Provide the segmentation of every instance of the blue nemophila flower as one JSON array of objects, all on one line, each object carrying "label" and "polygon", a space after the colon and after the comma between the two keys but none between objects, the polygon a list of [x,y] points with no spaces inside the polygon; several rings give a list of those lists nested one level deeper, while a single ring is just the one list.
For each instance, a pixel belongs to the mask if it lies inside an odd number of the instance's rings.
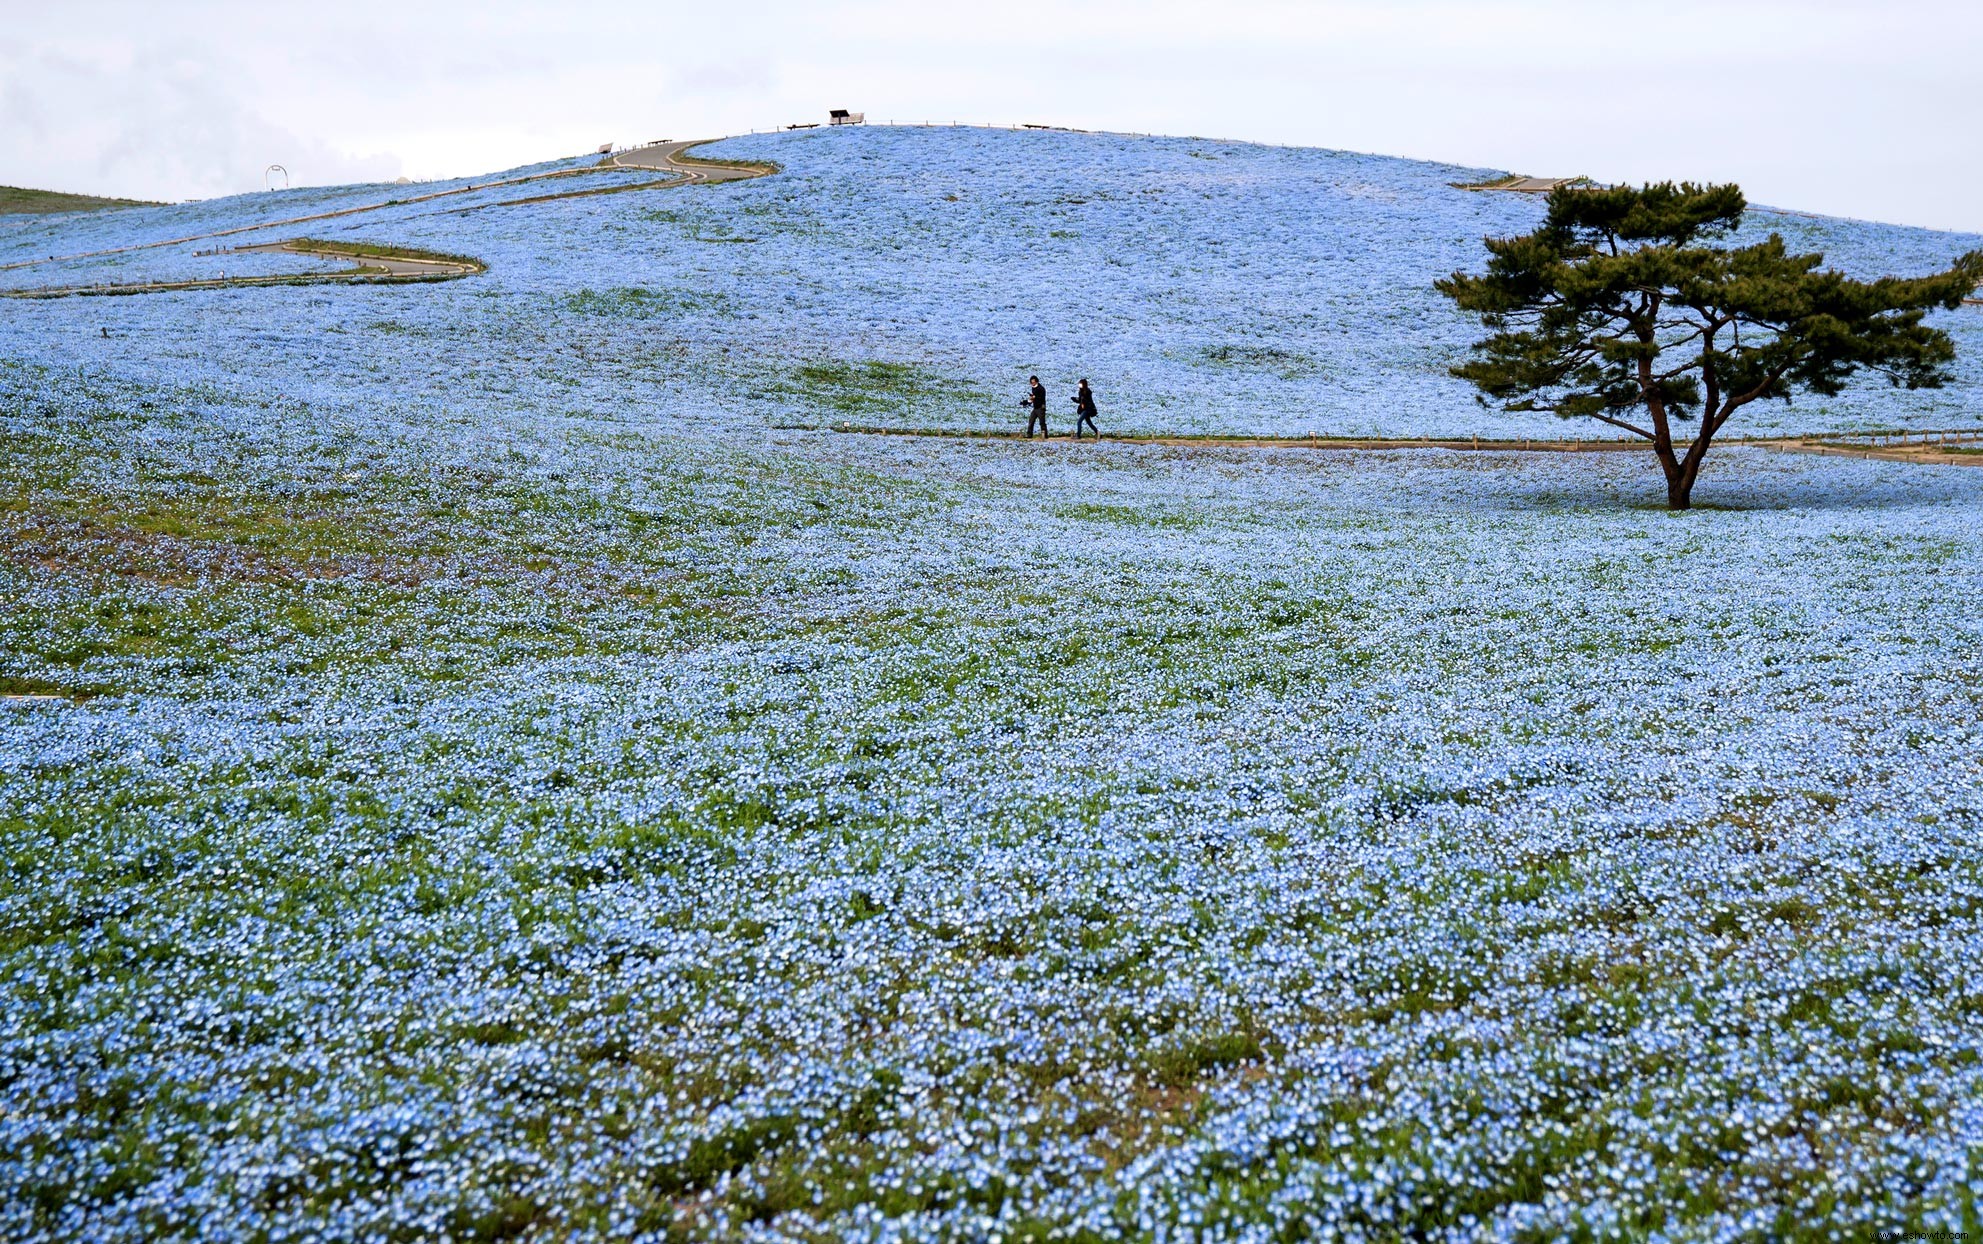
[{"label": "blue nemophila flower", "polygon": [[[1425,1239],[1756,1237],[1823,1221],[1845,1237],[1962,1226],[1979,1137],[1976,621],[1983,474],[1732,451],[1684,521],[1646,508],[1644,465],[1627,459],[1107,446],[1095,451],[806,433],[829,421],[984,427],[1012,375],[1063,363],[1106,376],[1104,420],[1182,430],[1549,434],[1557,427],[1479,413],[1442,371],[1470,335],[1424,288],[1535,206],[1449,190],[1463,171],[1332,153],[1086,136],[876,131],[735,139],[722,152],[780,161],[776,179],[452,214],[413,204],[335,223],[333,235],[475,253],[490,273],[436,288],[270,290],[13,304],[0,324],[0,632],[7,679],[75,697],[0,705],[0,1229],[20,1239],[1063,1237]],[[270,218],[258,199],[38,223],[0,238],[7,255],[98,248]],[[1947,235],[1782,217],[1847,267],[1933,266]],[[1786,427],[1949,423],[1948,395],[1875,395],[1768,415]],[[373,191],[292,192],[329,207]]]}]

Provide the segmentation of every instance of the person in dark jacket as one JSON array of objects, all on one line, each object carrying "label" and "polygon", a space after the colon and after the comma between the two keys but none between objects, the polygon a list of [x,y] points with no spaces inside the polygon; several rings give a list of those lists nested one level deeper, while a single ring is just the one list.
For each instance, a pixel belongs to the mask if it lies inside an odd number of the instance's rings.
[{"label": "person in dark jacket", "polygon": [[1081,429],[1084,424],[1099,440],[1099,431],[1094,421],[1097,410],[1095,402],[1088,380],[1084,378],[1080,380],[1077,392],[1073,399],[1077,412],[1077,421],[1074,435],[1076,440],[1081,438]]},{"label": "person in dark jacket", "polygon": [[1047,392],[1039,377],[1035,375],[1030,377],[1030,385],[1029,396],[1019,404],[1030,407],[1031,411],[1025,435],[1029,440],[1032,436],[1036,424],[1043,438],[1050,438],[1047,422]]}]

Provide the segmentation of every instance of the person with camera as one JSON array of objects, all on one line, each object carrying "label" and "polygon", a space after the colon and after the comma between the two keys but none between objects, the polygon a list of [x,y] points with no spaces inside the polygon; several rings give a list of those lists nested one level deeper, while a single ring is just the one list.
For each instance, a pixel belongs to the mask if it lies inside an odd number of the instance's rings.
[{"label": "person with camera", "polygon": [[1020,403],[1023,406],[1031,406],[1031,411],[1025,435],[1027,439],[1031,439],[1036,423],[1043,438],[1050,439],[1047,421],[1047,392],[1039,377],[1035,375],[1030,377],[1030,385],[1029,396]]},{"label": "person with camera", "polygon": [[1099,439],[1099,430],[1093,419],[1097,412],[1096,404],[1088,380],[1084,378],[1079,381],[1078,393],[1071,399],[1076,406],[1077,420],[1074,436],[1077,440],[1081,438],[1081,429],[1084,424]]}]

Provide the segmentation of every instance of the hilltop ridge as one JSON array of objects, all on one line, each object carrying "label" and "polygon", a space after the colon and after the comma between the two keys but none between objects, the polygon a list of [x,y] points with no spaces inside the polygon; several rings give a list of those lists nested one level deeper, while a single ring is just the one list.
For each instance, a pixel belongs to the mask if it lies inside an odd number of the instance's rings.
[{"label": "hilltop ridge", "polygon": [[[781,172],[753,183],[574,201],[511,203],[530,193],[467,177],[447,205],[403,203],[312,230],[327,239],[477,256],[491,271],[450,294],[427,290],[419,313],[451,314],[457,298],[488,298],[550,330],[587,335],[618,368],[618,385],[595,395],[601,406],[644,392],[643,357],[678,350],[680,376],[730,423],[968,428],[1004,425],[1007,389],[1031,371],[1048,376],[1059,411],[1077,376],[1093,378],[1105,413],[1119,430],[1237,435],[1602,435],[1602,429],[1481,409],[1448,371],[1479,332],[1431,288],[1436,277],[1483,262],[1481,237],[1526,231],[1544,210],[1538,196],[1476,194],[1454,187],[1492,177],[1490,170],[1315,148],[1036,130],[852,127],[731,137],[699,149],[707,157],[773,162]],[[90,218],[0,241],[0,261],[245,224],[379,195],[376,188],[321,188]],[[1745,233],[1776,231],[1854,274],[1930,271],[1983,238],[1756,209]],[[1783,433],[1868,427],[1949,427],[1971,419],[1957,391],[1909,394],[1862,386],[1841,399],[1745,412],[1743,432]],[[207,277],[219,266],[188,247],[4,273],[10,286]],[[1983,319],[1968,310],[1945,318],[1961,344],[1961,376],[1983,380]],[[291,311],[260,299],[240,310],[260,323]],[[229,239],[246,245],[285,240],[273,230]],[[583,158],[532,167],[579,169]]]}]

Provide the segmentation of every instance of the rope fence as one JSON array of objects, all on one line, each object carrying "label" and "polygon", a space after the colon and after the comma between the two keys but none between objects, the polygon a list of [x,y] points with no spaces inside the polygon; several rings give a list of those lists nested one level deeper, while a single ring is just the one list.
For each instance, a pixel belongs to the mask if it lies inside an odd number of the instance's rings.
[{"label": "rope fence", "polygon": [[1803,439],[1833,443],[1864,445],[1870,448],[1926,448],[1938,445],[1983,444],[1983,425],[1969,428],[1906,430],[1879,430],[1813,433],[1805,434]]},{"label": "rope fence", "polygon": [[[1077,127],[1031,123],[976,122],[921,120],[869,119],[857,124],[870,127],[878,126],[904,128],[961,128],[1035,132],[1050,132],[1146,138],[1179,136],[1126,131],[1089,130]],[[749,134],[774,134],[818,128],[834,128],[830,122],[808,122],[748,130]],[[1194,141],[1243,141],[1204,138],[1195,136]],[[1248,143],[1257,146],[1279,145],[1273,144]]]}]

